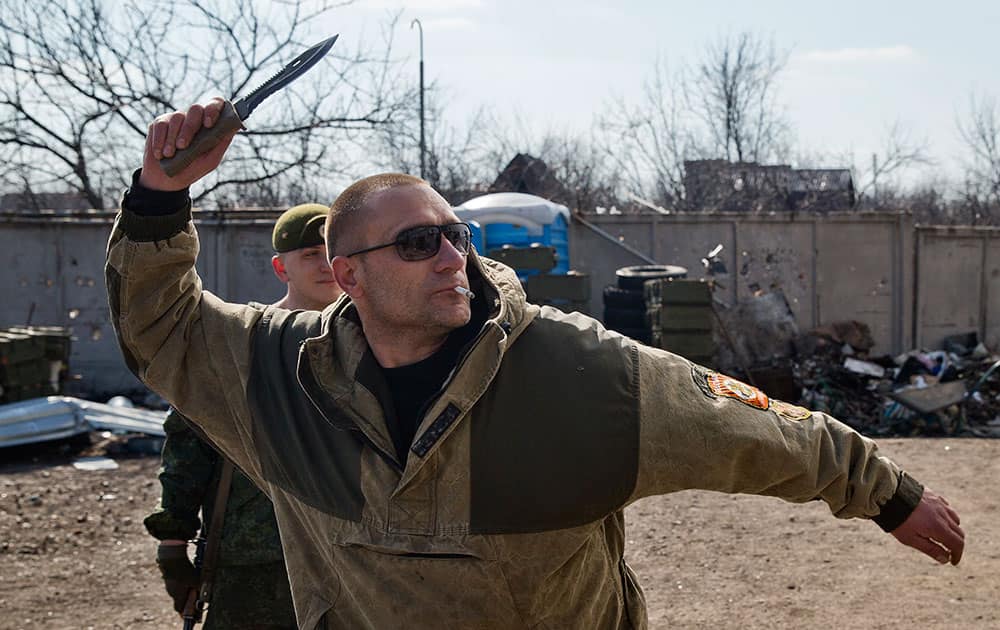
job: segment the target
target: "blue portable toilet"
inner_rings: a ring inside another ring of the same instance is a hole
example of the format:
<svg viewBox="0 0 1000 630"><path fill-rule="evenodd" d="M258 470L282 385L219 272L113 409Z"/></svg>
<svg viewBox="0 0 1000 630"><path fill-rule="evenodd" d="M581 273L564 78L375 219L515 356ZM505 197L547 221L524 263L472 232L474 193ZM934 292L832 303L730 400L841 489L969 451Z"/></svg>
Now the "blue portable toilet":
<svg viewBox="0 0 1000 630"><path fill-rule="evenodd" d="M507 245L518 247L528 247L536 243L554 248L557 256L556 266L549 272L555 274L566 274L570 268L568 236L570 213L567 207L534 195L510 192L486 194L469 200L453 209L461 220L470 223L475 222L479 224L482 234L482 247L476 250L485 255L489 251Z"/></svg>
<svg viewBox="0 0 1000 630"><path fill-rule="evenodd" d="M471 229L471 241L477 252L481 254L485 255L485 248L484 237L482 227L477 221L473 220L466 220Z"/></svg>

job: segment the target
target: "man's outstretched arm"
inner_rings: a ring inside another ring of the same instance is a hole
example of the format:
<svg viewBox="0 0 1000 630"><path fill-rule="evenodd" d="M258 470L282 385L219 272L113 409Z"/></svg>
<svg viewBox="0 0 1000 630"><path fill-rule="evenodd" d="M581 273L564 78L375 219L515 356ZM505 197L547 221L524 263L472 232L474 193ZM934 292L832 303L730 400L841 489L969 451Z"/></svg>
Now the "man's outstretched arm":
<svg viewBox="0 0 1000 630"><path fill-rule="evenodd" d="M928 490L878 451L877 444L830 416L778 401L747 385L695 365L673 354L644 347L639 353L640 459L634 498L685 489L700 489L775 496L795 503L823 499L838 518L869 518L904 544L920 550L938 561L958 563L964 548L964 537L957 515L941 497Z"/></svg>

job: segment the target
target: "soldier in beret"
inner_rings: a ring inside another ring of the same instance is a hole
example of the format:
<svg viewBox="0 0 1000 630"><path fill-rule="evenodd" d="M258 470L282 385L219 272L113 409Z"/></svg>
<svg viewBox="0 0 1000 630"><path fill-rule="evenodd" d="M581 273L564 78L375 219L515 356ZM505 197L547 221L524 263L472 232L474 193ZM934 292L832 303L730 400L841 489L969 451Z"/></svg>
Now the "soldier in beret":
<svg viewBox="0 0 1000 630"><path fill-rule="evenodd" d="M219 540L211 583L205 629L235 628L281 629L297 627L273 506L266 496L239 470L232 471L230 484L220 489L225 461L177 410L171 409L164 425L166 435L159 478L162 486L161 500L156 510L143 521L150 534L160 541L156 558L175 609L182 613L192 593L198 589L200 577L189 556L188 541L196 537L203 518L210 533L214 504L221 498L225 503ZM286 295L275 305L291 310L322 310L342 293L327 262L323 229L328 207L312 203L295 206L282 214L275 224L272 236L274 274L287 286Z"/></svg>

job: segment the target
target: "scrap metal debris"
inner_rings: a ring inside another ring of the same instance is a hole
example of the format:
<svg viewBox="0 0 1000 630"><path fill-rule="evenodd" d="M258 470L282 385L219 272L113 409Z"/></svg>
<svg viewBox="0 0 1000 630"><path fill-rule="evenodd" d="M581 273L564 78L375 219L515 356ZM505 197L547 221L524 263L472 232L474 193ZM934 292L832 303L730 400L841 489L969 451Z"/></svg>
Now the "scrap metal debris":
<svg viewBox="0 0 1000 630"><path fill-rule="evenodd" d="M862 323L838 324L852 334L828 336L831 327L810 331L811 338L799 344L799 354L791 360L796 381L801 389L800 403L810 408L827 412L862 432L871 435L955 435L1000 437L1000 356L990 352L977 340L968 346L936 351L914 350L897 356L868 357L870 334ZM846 337L868 347L863 350L843 341Z"/></svg>
<svg viewBox="0 0 1000 630"><path fill-rule="evenodd" d="M794 316L780 290L743 300L720 314L731 334L715 357L715 367L724 372L738 374L773 397L828 413L865 434L879 436L935 435L1000 437L1000 355L986 347L974 332L949 336L938 350L915 349L898 356L872 356L875 341L868 325L858 321L831 322L799 335Z"/></svg>
<svg viewBox="0 0 1000 630"><path fill-rule="evenodd" d="M67 396L51 396L0 405L0 447L16 446L66 438L93 431L108 431L126 433L138 433L160 437L164 437L163 424L166 412L97 403Z"/></svg>

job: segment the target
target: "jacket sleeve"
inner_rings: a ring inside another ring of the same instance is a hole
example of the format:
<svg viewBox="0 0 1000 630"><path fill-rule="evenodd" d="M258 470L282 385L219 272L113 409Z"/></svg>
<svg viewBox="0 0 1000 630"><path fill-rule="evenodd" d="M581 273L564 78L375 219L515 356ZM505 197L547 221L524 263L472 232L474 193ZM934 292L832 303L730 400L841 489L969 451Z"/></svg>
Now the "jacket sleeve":
<svg viewBox="0 0 1000 630"><path fill-rule="evenodd" d="M159 476L162 490L159 505L143 522L147 530L154 538L161 539L191 540L195 537L200 526L199 513L209 493L215 490L215 472L219 459L217 453L196 434L176 409L171 409L164 423L166 437L162 451L162 464Z"/></svg>
<svg viewBox="0 0 1000 630"><path fill-rule="evenodd" d="M922 496L922 486L879 453L876 444L830 416L771 399L757 389L663 351L644 347L638 353L640 452L635 498L686 489L697 489L776 496L794 503L823 499L835 516L871 518L886 531L892 531L908 517Z"/></svg>
<svg viewBox="0 0 1000 630"><path fill-rule="evenodd" d="M259 472L253 457L248 427L239 420L249 417L245 392L249 369L250 340L261 311L251 307L226 303L203 289L195 267L199 246L198 237L192 222L190 200L186 193L159 193L138 188L134 178L133 189L126 193L112 232L107 251L106 278L112 322L127 365L137 377L200 427L219 450L252 476Z"/></svg>

